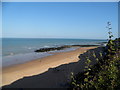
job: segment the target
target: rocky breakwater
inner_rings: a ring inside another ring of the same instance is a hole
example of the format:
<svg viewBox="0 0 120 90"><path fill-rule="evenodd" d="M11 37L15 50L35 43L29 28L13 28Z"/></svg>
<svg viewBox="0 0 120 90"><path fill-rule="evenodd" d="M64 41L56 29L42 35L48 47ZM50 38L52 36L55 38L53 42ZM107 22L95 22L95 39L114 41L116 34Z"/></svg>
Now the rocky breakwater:
<svg viewBox="0 0 120 90"><path fill-rule="evenodd" d="M57 47L45 48L41 48L37 50L34 51L37 52L45 52L57 50L62 50L66 48L77 47L86 47L95 46L99 46L97 45L66 45Z"/></svg>

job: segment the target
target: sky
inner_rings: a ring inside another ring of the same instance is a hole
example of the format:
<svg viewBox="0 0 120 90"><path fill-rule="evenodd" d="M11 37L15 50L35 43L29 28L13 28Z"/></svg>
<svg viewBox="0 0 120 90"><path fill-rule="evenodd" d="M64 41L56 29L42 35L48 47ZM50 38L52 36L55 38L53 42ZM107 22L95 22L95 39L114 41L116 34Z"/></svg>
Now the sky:
<svg viewBox="0 0 120 90"><path fill-rule="evenodd" d="M107 22L110 21L112 24L112 30L114 37L117 37L118 35L118 9L117 2L3 2L2 5L2 24L3 34L3 38L70 38L89 39L107 39L108 37L108 31L106 27L107 26Z"/></svg>

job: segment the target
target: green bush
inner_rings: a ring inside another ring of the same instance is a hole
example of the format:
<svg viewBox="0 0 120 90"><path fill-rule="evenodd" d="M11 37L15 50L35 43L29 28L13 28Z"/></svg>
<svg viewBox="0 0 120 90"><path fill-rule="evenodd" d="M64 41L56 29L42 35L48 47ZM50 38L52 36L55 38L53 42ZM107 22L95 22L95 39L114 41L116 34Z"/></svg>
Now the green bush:
<svg viewBox="0 0 120 90"><path fill-rule="evenodd" d="M99 60L93 52L93 55L96 59L97 60L97 64L93 66L90 65L91 61L87 56L86 61L85 71L82 73L78 73L77 75L73 75L73 72L72 75L71 87L75 89L77 88L78 89L92 89L109 90L113 90L120 89L120 54L119 56L120 52L120 49L118 47L120 44L120 37L119 39L113 40L109 40L109 41L106 47L108 48L105 51L106 55L102 56L102 55L100 52L100 56L103 57L103 58Z"/></svg>

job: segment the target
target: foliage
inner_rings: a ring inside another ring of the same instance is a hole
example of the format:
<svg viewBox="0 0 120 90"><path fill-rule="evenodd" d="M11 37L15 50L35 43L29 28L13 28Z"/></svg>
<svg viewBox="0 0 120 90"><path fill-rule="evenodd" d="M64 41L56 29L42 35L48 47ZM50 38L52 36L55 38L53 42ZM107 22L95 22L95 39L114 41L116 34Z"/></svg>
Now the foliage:
<svg viewBox="0 0 120 90"><path fill-rule="evenodd" d="M96 53L93 53L93 57L96 58L97 64L93 66L90 65L90 64L92 60L90 60L87 56L86 59L86 64L84 72L80 73L79 73L76 75L75 76L72 72L72 76L71 80L72 78L71 84L70 84L73 89L79 89L77 90L84 89L90 89L107 90L113 90L120 89L120 38L118 38L114 40L111 39L111 37L109 37L109 40L106 47L105 46L105 50L104 53L99 53L102 58L100 59L94 54Z"/></svg>
<svg viewBox="0 0 120 90"><path fill-rule="evenodd" d="M111 31L112 27L111 26L111 22L107 22L107 27L105 27L109 29L108 30L109 39L110 41L113 36Z"/></svg>

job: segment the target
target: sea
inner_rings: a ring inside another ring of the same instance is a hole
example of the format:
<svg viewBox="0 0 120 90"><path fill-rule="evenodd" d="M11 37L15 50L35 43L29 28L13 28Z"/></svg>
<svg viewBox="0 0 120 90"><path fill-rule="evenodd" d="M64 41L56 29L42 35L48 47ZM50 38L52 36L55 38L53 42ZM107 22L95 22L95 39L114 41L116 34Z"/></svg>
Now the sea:
<svg viewBox="0 0 120 90"><path fill-rule="evenodd" d="M44 48L57 47L65 45L99 45L103 42L105 42L108 40L100 39L102 40L98 39L59 39L55 38L57 39L49 38L2 38L2 66L5 67L17 64L21 64L35 59L42 58L47 56L54 55L48 52L66 52L71 51L77 49L77 48L73 47L75 48L65 48L67 49L56 51L58 50L53 51L37 53L35 52L34 51L41 48Z"/></svg>

